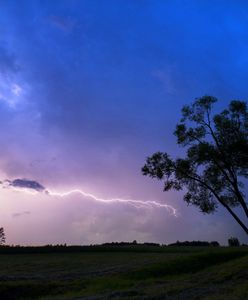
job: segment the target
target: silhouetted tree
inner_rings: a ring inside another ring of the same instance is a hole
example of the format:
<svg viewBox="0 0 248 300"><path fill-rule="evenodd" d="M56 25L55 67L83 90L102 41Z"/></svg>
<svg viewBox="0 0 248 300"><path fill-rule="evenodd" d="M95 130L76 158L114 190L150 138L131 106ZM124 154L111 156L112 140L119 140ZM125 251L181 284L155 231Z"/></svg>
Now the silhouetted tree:
<svg viewBox="0 0 248 300"><path fill-rule="evenodd" d="M0 229L0 245L3 245L4 244L6 239L5 238L5 234L4 229L2 226Z"/></svg>
<svg viewBox="0 0 248 300"><path fill-rule="evenodd" d="M228 245L231 246L240 246L240 242L239 242L238 238L234 237L232 237L228 239Z"/></svg>
<svg viewBox="0 0 248 300"><path fill-rule="evenodd" d="M210 242L211 246L217 247L220 246L218 242L216 241L212 241Z"/></svg>
<svg viewBox="0 0 248 300"><path fill-rule="evenodd" d="M218 114L212 116L212 108L217 99L210 96L205 96L198 99L191 105L182 107L182 118L174 133L177 138L178 145L188 148L187 149L185 158L172 159L167 153L158 152L147 158L146 163L142 169L143 174L164 181L164 191L168 191L172 189L179 190L186 186L187 191L184 196L184 200L189 204L198 206L202 212L207 213L214 212L220 203L226 209L243 229L248 235L248 228L247 224L248 216L248 209L242 189L244 185L241 179L248 179L248 115L246 102L240 101L231 101L227 109ZM238 206L243 210L245 221L242 221L241 216L233 209Z"/></svg>

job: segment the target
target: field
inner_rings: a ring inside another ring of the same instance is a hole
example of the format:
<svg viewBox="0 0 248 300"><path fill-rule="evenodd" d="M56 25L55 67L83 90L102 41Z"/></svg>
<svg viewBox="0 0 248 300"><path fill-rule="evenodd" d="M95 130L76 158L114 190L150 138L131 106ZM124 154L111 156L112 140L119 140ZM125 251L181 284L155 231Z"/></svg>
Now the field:
<svg viewBox="0 0 248 300"><path fill-rule="evenodd" d="M220 299L233 300L238 299L243 300L248 298L248 247L230 248L212 247L133 247L126 247L99 249L95 251L81 251L53 253L22 253L0 254L0 299L6 300L25 299L61 300L67 299L184 299L216 300Z"/></svg>

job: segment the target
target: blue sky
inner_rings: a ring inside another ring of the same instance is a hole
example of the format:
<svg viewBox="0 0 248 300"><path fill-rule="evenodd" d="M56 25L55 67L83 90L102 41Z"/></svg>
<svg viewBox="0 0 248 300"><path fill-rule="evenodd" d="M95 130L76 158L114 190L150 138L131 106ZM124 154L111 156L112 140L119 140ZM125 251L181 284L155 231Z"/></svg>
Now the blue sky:
<svg viewBox="0 0 248 300"><path fill-rule="evenodd" d="M194 208L188 208L182 201L182 195L177 193L162 193L160 184L142 177L140 170L147 156L158 150L165 150L176 156L181 152L177 147L173 131L178 120L182 106L205 94L214 95L219 99L217 109L223 109L231 99L247 99L248 41L248 5L246 1L123 1L78 0L56 1L0 0L0 124L2 131L0 138L0 171L2 179L27 178L40 182L51 189L67 190L73 188L82 188L104 198L123 197L147 201L151 199L172 204L180 213L180 217L175 218L163 210L142 211L118 204L102 208L100 204L73 195L62 200L55 198L48 201L39 195L31 196L24 200L21 193L2 190L5 210L1 215L10 243L44 243L48 242L87 243L123 239L132 239L165 242L180 239L218 239L224 242L230 234L245 238L240 229L222 210L214 216L203 216ZM31 223L40 233L40 240L33 230L25 234ZM37 221L38 206L44 219ZM66 227L69 231L64 238L62 234ZM48 225L46 231L42 226L43 221Z"/></svg>

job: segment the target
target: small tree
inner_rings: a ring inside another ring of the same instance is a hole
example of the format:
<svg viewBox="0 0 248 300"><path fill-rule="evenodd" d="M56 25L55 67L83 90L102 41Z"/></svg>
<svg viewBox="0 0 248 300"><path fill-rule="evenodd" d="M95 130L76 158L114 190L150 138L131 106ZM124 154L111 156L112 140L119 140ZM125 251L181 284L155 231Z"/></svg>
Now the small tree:
<svg viewBox="0 0 248 300"><path fill-rule="evenodd" d="M216 211L218 205L222 205L232 216L248 235L248 208L242 188L245 186L241 180L248 178L248 115L246 102L240 101L231 101L227 109L218 114L212 116L212 108L217 99L210 96L205 96L196 100L192 105L183 107L182 112L182 118L180 122L176 127L175 134L179 145L187 148L186 154L185 158L172 159L167 153L158 152L147 158L146 163L142 169L143 174L164 181L164 192L172 189L179 190L186 186L187 191L184 196L184 200L189 204L198 206L203 213L210 213ZM245 222L242 221L241 216L233 209L239 206L244 213Z"/></svg>
<svg viewBox="0 0 248 300"><path fill-rule="evenodd" d="M216 241L212 241L210 242L211 246L216 247L220 246L218 242Z"/></svg>
<svg viewBox="0 0 248 300"><path fill-rule="evenodd" d="M240 242L239 242L238 238L234 237L232 237L228 239L228 244L230 247L237 246L235 247L240 246Z"/></svg>
<svg viewBox="0 0 248 300"><path fill-rule="evenodd" d="M3 245L4 244L6 240L5 237L4 229L2 226L0 229L0 245Z"/></svg>

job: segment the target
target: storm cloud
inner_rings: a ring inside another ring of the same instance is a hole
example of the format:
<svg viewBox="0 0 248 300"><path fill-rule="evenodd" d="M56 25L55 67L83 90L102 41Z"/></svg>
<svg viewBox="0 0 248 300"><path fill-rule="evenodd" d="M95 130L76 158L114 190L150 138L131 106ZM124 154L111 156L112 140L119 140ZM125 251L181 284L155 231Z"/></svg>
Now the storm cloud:
<svg viewBox="0 0 248 300"><path fill-rule="evenodd" d="M1 184L5 187L23 188L38 191L36 192L41 192L45 191L45 187L41 185L41 184L36 181L27 179L15 179L13 180L5 180L0 183Z"/></svg>

